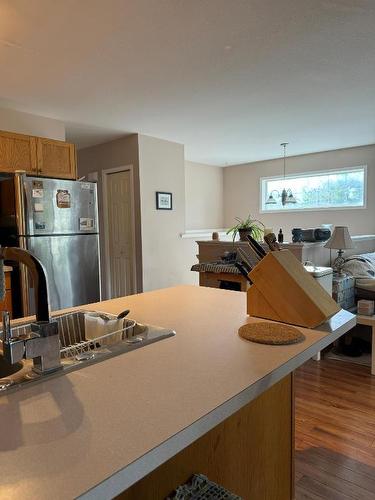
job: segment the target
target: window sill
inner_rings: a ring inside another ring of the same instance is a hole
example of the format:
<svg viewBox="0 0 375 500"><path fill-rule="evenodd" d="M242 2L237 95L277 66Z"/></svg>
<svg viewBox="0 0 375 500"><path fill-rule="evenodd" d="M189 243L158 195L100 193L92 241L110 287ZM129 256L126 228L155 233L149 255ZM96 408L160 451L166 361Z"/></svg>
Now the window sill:
<svg viewBox="0 0 375 500"><path fill-rule="evenodd" d="M231 236L226 234L227 229L226 229L221 228L217 229L213 228L215 229L205 229L199 230L201 229L193 230L187 230L183 233L180 233L180 238L184 239L193 238L205 238L212 239L212 233L216 231L219 235L220 240L231 239Z"/></svg>

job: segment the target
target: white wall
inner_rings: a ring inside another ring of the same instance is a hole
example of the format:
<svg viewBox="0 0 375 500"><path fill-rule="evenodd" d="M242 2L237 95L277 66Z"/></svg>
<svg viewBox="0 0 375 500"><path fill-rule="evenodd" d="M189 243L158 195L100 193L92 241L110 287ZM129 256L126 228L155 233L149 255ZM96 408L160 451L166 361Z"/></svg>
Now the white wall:
<svg viewBox="0 0 375 500"><path fill-rule="evenodd" d="M224 223L223 186L223 168L219 167L185 161L185 185L186 229L190 230L199 229L211 229L222 228Z"/></svg>
<svg viewBox="0 0 375 500"><path fill-rule="evenodd" d="M277 232L281 227L288 242L291 238L291 231L293 227L301 227L306 228L318 226L323 223L331 223L335 225L347 225L352 235L367 234L375 234L375 145L366 146L292 157L287 159L287 173L307 172L317 170L333 169L363 165L368 165L368 188L367 209L311 211L291 213L259 214L260 182L261 177L276 175L282 174L282 159L258 162L224 168L224 220L226 228L232 225L235 216L244 217L250 212L255 218L259 219L268 227L272 227Z"/></svg>
<svg viewBox="0 0 375 500"><path fill-rule="evenodd" d="M0 130L24 134L50 138L65 141L65 126L63 122L54 119L17 111L5 108L0 108Z"/></svg>
<svg viewBox="0 0 375 500"><path fill-rule="evenodd" d="M142 135L139 135L139 166L141 210L142 253L143 267L143 287L144 291L182 284L196 283L198 278L197 273L190 272L190 267L196 260L195 255L197 251L195 241L190 239L181 239L180 234L185 231L185 173L184 146L179 144ZM156 210L155 191L162 191L173 192L173 210Z"/></svg>
<svg viewBox="0 0 375 500"><path fill-rule="evenodd" d="M140 228L141 224L140 212L139 181L138 135L132 134L109 142L78 150L77 154L78 172L79 176L86 176L90 173L96 172L98 175L98 207L100 232L101 260L102 292L103 298L107 298L106 273L106 258L104 240L104 224L102 182L102 172L103 170L132 165L134 174L134 197L135 201L136 245L137 287L138 292L142 292L142 266L141 243L141 232Z"/></svg>
<svg viewBox="0 0 375 500"><path fill-rule="evenodd" d="M135 187L137 236L136 240L137 258L138 291L145 291L180 284L198 284L198 274L190 271L191 265L196 262L197 246L194 239L181 239L180 234L185 232L185 166L183 145L136 134L102 144L79 150L77 154L79 175L86 175L91 172L99 172L98 192L99 196L99 215L101 223L101 240L103 244L103 233L101 170L131 164L135 169ZM173 193L173 211L156 210L155 191L169 191ZM103 283L106 280L103 247L102 254L102 273Z"/></svg>

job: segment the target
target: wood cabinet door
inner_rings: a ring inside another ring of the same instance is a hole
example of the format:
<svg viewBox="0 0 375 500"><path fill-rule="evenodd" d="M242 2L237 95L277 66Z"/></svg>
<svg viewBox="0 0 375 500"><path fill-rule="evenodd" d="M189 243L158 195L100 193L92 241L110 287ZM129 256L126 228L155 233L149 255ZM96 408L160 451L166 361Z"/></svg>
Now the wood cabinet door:
<svg viewBox="0 0 375 500"><path fill-rule="evenodd" d="M36 141L36 138L30 136L0 131L0 171L7 172L13 172L17 170L25 170L28 174L37 175Z"/></svg>
<svg viewBox="0 0 375 500"><path fill-rule="evenodd" d="M5 278L6 292L5 297L3 301L0 301L0 312L3 311L8 311L12 317L12 302L11 281L11 273L9 272L5 272Z"/></svg>
<svg viewBox="0 0 375 500"><path fill-rule="evenodd" d="M38 175L47 177L51 177L69 179L76 179L76 153L74 144L67 143L62 141L41 138L37 138L37 151L38 171Z"/></svg>

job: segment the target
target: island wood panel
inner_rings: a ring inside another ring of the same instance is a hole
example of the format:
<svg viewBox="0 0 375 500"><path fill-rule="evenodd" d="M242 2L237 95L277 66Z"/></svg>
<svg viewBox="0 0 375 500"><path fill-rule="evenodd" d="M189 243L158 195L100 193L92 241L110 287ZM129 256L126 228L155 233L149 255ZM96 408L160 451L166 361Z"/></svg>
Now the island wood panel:
<svg viewBox="0 0 375 500"><path fill-rule="evenodd" d="M203 473L210 479L247 500L289 500L294 497L294 477L293 456L294 452L293 407L294 403L293 392L293 375L288 375L260 396L220 424L117 497L122 500L161 500L173 492L176 487L186 482L195 473Z"/></svg>
<svg viewBox="0 0 375 500"><path fill-rule="evenodd" d="M37 175L36 147L36 138L30 136L2 131L0 131L0 171L12 173L17 170L25 170L27 173Z"/></svg>
<svg viewBox="0 0 375 500"><path fill-rule="evenodd" d="M37 153L38 171L39 175L58 178L75 179L76 177L76 151L74 145L63 141L41 138L37 138Z"/></svg>

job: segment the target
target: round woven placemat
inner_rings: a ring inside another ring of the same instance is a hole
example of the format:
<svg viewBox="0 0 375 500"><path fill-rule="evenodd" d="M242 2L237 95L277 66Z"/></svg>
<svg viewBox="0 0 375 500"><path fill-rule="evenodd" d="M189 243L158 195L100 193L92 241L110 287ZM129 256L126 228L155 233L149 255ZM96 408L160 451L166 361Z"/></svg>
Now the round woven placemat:
<svg viewBox="0 0 375 500"><path fill-rule="evenodd" d="M246 324L240 327L238 332L241 337L247 340L258 343L276 345L287 345L302 342L306 337L296 328L292 326L277 323L265 322L254 323Z"/></svg>

